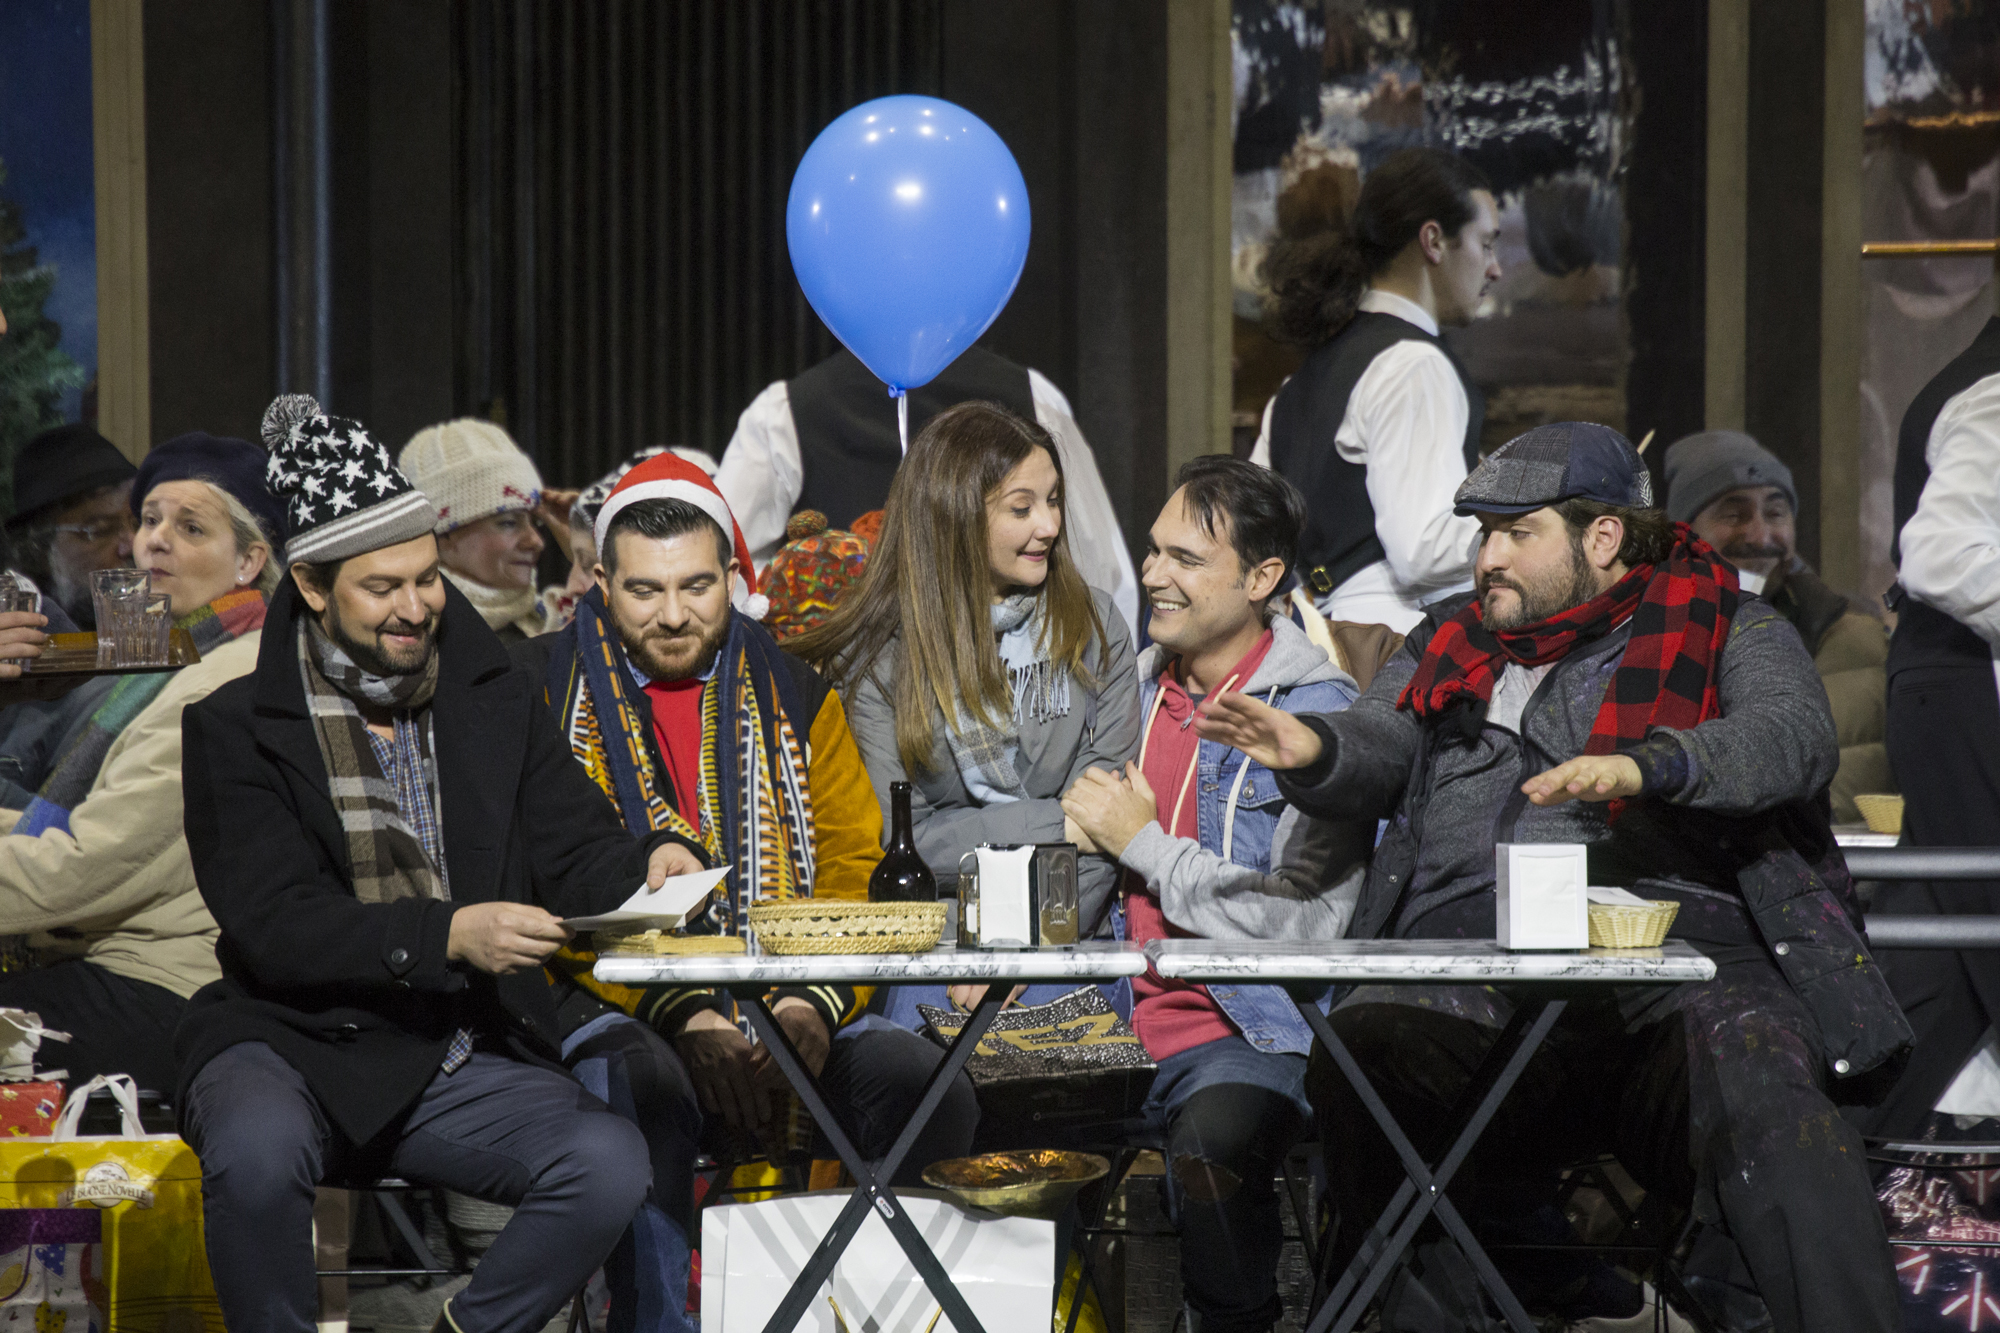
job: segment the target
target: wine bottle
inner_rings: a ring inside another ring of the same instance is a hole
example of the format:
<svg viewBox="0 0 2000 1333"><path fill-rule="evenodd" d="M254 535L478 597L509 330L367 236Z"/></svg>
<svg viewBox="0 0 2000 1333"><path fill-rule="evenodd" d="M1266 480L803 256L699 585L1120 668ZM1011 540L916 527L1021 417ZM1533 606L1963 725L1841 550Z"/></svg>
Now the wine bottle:
<svg viewBox="0 0 2000 1333"><path fill-rule="evenodd" d="M884 856L872 873L869 883L870 901L936 901L937 892L934 876L917 850L914 842L911 811L911 783L903 781L891 783L892 836Z"/></svg>

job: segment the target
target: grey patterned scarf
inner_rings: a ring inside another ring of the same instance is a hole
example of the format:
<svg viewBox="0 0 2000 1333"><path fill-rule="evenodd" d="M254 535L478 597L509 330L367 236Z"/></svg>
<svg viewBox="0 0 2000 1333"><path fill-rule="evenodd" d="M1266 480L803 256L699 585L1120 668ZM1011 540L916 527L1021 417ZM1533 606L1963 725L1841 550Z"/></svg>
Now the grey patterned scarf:
<svg viewBox="0 0 2000 1333"><path fill-rule="evenodd" d="M998 650L1009 679L1012 709L1002 728L988 727L971 714L961 701L947 737L955 764L970 794L982 804L1008 803L1027 797L1019 772L1020 729L1026 722L1042 723L1067 715L1069 708L1069 673L1056 667L1047 657L1046 600L1038 594L1021 593L991 605L992 627L999 639Z"/></svg>
<svg viewBox="0 0 2000 1333"><path fill-rule="evenodd" d="M340 816L348 847L353 891L362 902L381 903L408 897L449 898L438 835L436 770L430 702L437 680L437 655L434 651L424 673L387 678L367 673L308 618L300 622L299 653L307 703L327 772L331 797ZM416 827L407 816L395 776L383 770L355 699L392 711L398 769L415 773L417 781L407 784L429 808L418 812Z"/></svg>

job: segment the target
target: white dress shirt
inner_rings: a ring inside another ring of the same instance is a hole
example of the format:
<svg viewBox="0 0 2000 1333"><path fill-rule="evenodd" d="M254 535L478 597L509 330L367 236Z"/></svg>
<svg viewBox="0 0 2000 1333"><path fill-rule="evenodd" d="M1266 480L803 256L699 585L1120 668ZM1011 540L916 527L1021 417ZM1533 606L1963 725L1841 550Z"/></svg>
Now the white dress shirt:
<svg viewBox="0 0 2000 1333"><path fill-rule="evenodd" d="M1995 660L1996 688L2000 688L2000 374L1982 379L1947 401L1931 429L1924 452L1930 471L1914 513L1901 531L1899 580L1908 595L1956 619L1987 641ZM1991 1029L1933 1109L1945 1113L1981 1116L2000 1114L2000 1038Z"/></svg>
<svg viewBox="0 0 2000 1333"><path fill-rule="evenodd" d="M1477 518L1453 516L1453 496L1467 475L1463 451L1470 410L1464 386L1445 353L1431 343L1410 338L1380 352L1356 383L1336 435L1336 449L1344 460L1367 467L1366 486L1385 558L1361 569L1316 602L1327 619L1384 624L1405 634L1423 619L1422 605L1472 588L1472 565L1480 530ZM1435 337L1439 327L1426 309L1402 296L1372 288L1362 295L1357 309L1396 316ZM1269 468L1271 404L1267 403L1252 461Z"/></svg>
<svg viewBox="0 0 2000 1333"><path fill-rule="evenodd" d="M769 384L743 412L714 479L738 522L759 570L775 555L803 487L803 464L785 380ZM1138 633L1138 591L1135 571L1093 455L1062 392L1037 370L1027 370L1037 422L1053 436L1060 454L1065 484L1064 516L1069 528L1069 546L1085 583L1110 595L1136 641ZM894 404L884 397L885 411L894 412Z"/></svg>

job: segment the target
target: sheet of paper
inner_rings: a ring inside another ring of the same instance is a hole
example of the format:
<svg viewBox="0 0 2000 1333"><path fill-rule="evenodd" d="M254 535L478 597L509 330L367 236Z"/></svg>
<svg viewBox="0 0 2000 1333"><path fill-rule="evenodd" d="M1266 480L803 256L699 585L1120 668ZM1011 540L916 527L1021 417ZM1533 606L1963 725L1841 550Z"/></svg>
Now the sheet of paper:
<svg viewBox="0 0 2000 1333"><path fill-rule="evenodd" d="M565 919L562 924L574 931L587 931L618 927L673 929L682 925L727 875L728 867L667 878L658 890L648 890L644 884L617 910L593 916Z"/></svg>
<svg viewBox="0 0 2000 1333"><path fill-rule="evenodd" d="M1588 900L1594 903L1633 907L1646 907L1651 905L1648 901L1620 888L1612 887L1593 887L1586 890Z"/></svg>

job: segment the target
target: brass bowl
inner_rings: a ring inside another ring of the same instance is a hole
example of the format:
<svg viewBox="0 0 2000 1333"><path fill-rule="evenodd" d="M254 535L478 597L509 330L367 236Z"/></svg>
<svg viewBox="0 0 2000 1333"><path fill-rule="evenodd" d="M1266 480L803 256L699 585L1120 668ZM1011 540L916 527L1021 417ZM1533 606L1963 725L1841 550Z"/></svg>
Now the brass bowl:
<svg viewBox="0 0 2000 1333"><path fill-rule="evenodd" d="M968 1205L1004 1215L1053 1220L1077 1192L1107 1175L1111 1164L1099 1155L1057 1150L1034 1150L990 1154L935 1162L923 1171L924 1183L949 1192Z"/></svg>

